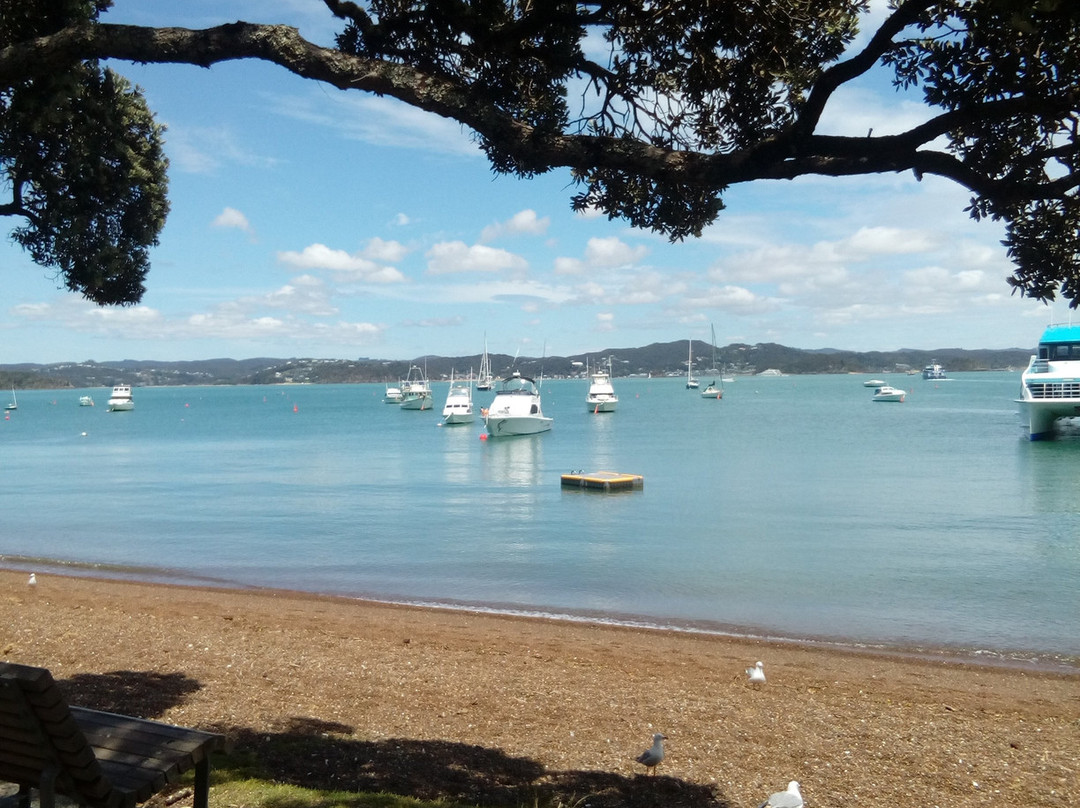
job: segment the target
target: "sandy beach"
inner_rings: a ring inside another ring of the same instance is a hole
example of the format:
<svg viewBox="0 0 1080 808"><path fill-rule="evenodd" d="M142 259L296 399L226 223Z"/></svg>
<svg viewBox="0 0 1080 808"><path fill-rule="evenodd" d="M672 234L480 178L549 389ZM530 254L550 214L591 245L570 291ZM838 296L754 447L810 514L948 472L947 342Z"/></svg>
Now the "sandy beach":
<svg viewBox="0 0 1080 808"><path fill-rule="evenodd" d="M48 667L75 704L225 732L283 782L319 788L387 790L422 797L516 806L551 799L569 805L585 797L589 806L755 806L793 779L800 781L807 806L1065 806L1080 803L1080 675L681 633L390 605L285 592L220 590L43 575L31 590L25 572L0 570L0 660ZM666 758L653 777L634 761L657 731L668 736ZM768 679L762 686L749 684L744 669L761 659Z"/></svg>

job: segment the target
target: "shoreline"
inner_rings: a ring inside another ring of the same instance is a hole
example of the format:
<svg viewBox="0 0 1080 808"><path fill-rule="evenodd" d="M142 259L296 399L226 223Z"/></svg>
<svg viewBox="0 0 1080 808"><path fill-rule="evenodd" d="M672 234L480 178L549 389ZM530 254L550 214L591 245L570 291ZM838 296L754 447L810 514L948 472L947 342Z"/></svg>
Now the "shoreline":
<svg viewBox="0 0 1080 808"><path fill-rule="evenodd" d="M707 636L743 641L808 647L821 650L886 656L1065 674L1080 673L1080 655L1019 649L974 648L947 644L935 645L821 636L789 636L713 621L655 618L611 613L555 611L480 603L400 599L307 590L244 583L195 575L176 570L82 562L67 562L50 559L0 554L0 571L36 572L61 576L235 592L294 594L301 597L338 598L344 601L541 620Z"/></svg>
<svg viewBox="0 0 1080 808"><path fill-rule="evenodd" d="M381 603L290 591L197 587L39 573L37 587L29 588L25 571L0 568L0 660L48 667L75 704L225 732L286 782L320 788L380 790L469 801L532 804L529 794L542 793L572 804L586 796L594 806L654 804L751 808L796 778L810 807L851 803L902 806L1057 806L1080 802L1080 674L652 629ZM657 730L668 736L668 756L652 778L634 760ZM764 686L749 685L744 669L762 659L768 680Z"/></svg>

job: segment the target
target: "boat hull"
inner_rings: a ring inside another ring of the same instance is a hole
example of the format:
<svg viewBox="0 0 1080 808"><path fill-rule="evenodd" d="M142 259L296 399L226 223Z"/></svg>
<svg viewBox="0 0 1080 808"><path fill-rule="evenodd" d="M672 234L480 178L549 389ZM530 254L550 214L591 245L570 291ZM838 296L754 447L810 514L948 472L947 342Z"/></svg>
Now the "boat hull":
<svg viewBox="0 0 1080 808"><path fill-rule="evenodd" d="M110 399L108 403L108 412L121 412L132 411L134 407L134 404L132 400L116 400Z"/></svg>
<svg viewBox="0 0 1080 808"><path fill-rule="evenodd" d="M522 416L489 416L486 420L487 433L492 437L502 437L521 436L538 434L552 430L553 418L532 415Z"/></svg>
<svg viewBox="0 0 1080 808"><path fill-rule="evenodd" d="M1080 417L1080 326L1068 325L1050 325L1045 329L1038 346L1038 353L1032 357L1021 377L1021 396L1017 401L1021 417L1026 421L1030 440L1045 440L1054 438L1055 424L1059 419Z"/></svg>
<svg viewBox="0 0 1080 808"><path fill-rule="evenodd" d="M618 402L617 398L599 398L593 399L587 398L586 405L589 412L596 413L607 413L615 411Z"/></svg>
<svg viewBox="0 0 1080 808"><path fill-rule="evenodd" d="M424 410L431 409L433 405L433 400L431 394L423 394L415 395L405 394L400 402L401 409L406 410Z"/></svg>

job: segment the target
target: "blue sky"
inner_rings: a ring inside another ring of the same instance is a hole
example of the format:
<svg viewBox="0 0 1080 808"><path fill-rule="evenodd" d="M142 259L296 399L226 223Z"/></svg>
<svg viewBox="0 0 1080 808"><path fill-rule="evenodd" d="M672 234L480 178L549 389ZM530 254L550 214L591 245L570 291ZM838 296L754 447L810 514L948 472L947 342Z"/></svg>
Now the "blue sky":
<svg viewBox="0 0 1080 808"><path fill-rule="evenodd" d="M57 281L6 240L0 247L5 292L0 313L0 362L287 357L408 359L428 354L455 355L491 352L563 355L686 339L708 340L713 326L718 344L775 342L795 347L866 350L1030 347L1052 317L1066 318L1066 305L1046 306L1011 295L1001 226L967 218L965 190L932 177L917 182L910 174L765 183L733 188L724 196L727 208L701 238L677 244L620 222L571 212L569 172L559 171L529 181L494 175L461 126L395 102L299 79L276 67L246 60L212 67L114 65L142 88L167 129L172 213L153 256L147 294L137 307L102 309L57 288ZM197 28L238 20L296 25L310 40L329 45L338 26L319 0L117 0L105 22ZM840 134L901 132L928 114L914 100L898 97L880 77L840 94L828 111L823 130Z"/></svg>

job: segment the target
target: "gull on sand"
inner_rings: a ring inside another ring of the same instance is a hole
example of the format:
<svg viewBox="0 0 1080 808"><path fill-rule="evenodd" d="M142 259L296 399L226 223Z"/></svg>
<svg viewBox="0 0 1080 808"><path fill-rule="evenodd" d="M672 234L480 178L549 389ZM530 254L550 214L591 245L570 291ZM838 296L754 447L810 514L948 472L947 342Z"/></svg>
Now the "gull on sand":
<svg viewBox="0 0 1080 808"><path fill-rule="evenodd" d="M666 739L666 736L660 733L653 734L653 742L652 746L637 757L636 761L642 764L648 769L650 773L655 773L655 767L663 761L665 755L662 741Z"/></svg>
<svg viewBox="0 0 1080 808"><path fill-rule="evenodd" d="M772 794L759 808L803 808L804 805L798 781L791 780L789 783L786 790Z"/></svg>
<svg viewBox="0 0 1080 808"><path fill-rule="evenodd" d="M754 667L745 669L750 683L765 683L766 679L763 668L763 664L761 661L757 661Z"/></svg>
<svg viewBox="0 0 1080 808"><path fill-rule="evenodd" d="M28 587L35 587L37 582L35 573L31 573L27 582Z"/></svg>

